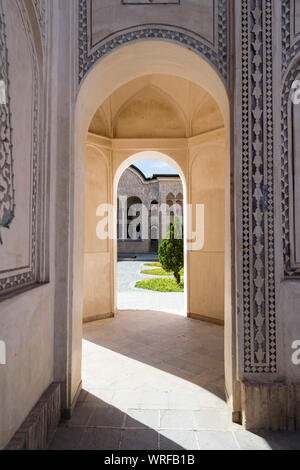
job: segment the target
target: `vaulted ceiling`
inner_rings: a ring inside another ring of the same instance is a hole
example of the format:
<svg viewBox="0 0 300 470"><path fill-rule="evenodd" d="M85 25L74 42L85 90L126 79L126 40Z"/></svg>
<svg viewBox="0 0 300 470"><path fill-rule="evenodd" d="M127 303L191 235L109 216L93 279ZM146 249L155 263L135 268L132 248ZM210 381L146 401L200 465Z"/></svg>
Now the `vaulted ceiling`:
<svg viewBox="0 0 300 470"><path fill-rule="evenodd" d="M216 102L206 91L190 82L174 76L160 75L150 75L136 79L128 83L113 93L98 109L91 123L89 131L96 134L112 138L171 138L192 137L224 127L222 115Z"/></svg>

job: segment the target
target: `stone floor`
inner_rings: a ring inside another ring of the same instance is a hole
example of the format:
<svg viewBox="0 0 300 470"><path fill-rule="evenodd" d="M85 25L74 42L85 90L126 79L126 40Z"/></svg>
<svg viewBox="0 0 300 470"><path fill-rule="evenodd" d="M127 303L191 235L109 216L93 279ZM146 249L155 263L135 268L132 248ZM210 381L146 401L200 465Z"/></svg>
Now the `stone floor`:
<svg viewBox="0 0 300 470"><path fill-rule="evenodd" d="M285 433L252 433L243 431L241 427L231 424L229 412L224 395L223 356L223 328L169 313L146 311L122 311L115 319L99 321L85 325L83 345L83 388L72 419L61 424L49 449L149 450L246 449L300 449L300 435Z"/></svg>
<svg viewBox="0 0 300 470"><path fill-rule="evenodd" d="M148 309L160 311L166 311L171 313L184 314L185 312L185 298L184 293L163 293L138 289L135 288L136 282L144 279L148 279L155 276L144 275L140 273L144 269L152 269L145 266L145 262L137 261L119 261L117 266L118 270L118 308L121 310L131 310Z"/></svg>

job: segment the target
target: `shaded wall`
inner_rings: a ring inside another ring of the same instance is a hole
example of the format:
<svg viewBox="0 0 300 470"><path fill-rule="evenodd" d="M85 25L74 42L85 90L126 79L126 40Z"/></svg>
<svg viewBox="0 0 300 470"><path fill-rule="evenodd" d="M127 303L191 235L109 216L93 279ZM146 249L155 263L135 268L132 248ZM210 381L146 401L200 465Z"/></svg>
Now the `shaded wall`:
<svg viewBox="0 0 300 470"><path fill-rule="evenodd" d="M193 214L195 218L196 205L201 203L204 207L204 244L202 249L196 251L192 250L189 254L190 270L190 313L199 315L205 318L224 321L224 297L225 275L225 262L224 258L225 250L225 176L226 158L224 133L216 132L199 137L191 151L191 174L190 195L193 206ZM192 229L196 230L195 220Z"/></svg>
<svg viewBox="0 0 300 470"><path fill-rule="evenodd" d="M54 291L53 276L51 283L47 282L52 268L48 261L48 224L53 208L55 196L54 184L48 192L45 180L46 158L44 144L44 129L43 125L45 116L42 103L44 89L43 74L44 58L42 54L42 41L33 6L28 2L2 1L0 5L1 20L0 29L1 55L0 64L1 74L6 86L6 105L1 105L0 140L0 209L1 217L8 207L2 197L5 190L11 188L13 196L14 216L7 227L0 226L2 242L0 246L0 341L5 342L6 356L6 364L0 364L0 449L4 448L53 379L54 311L53 307Z"/></svg>
<svg viewBox="0 0 300 470"><path fill-rule="evenodd" d="M111 183L109 177L109 171L107 159L105 155L105 149L101 150L94 146L88 144L86 156L86 188L85 221L85 243L84 266L84 294L83 315L84 321L104 317L111 315L113 311L112 298L113 287L111 277L111 270L113 262L111 258L111 241L108 239L100 239L97 235L97 222L103 221L103 217L97 217L97 210L101 204L106 204L110 201ZM103 215L105 219L109 220L109 226L104 223L104 231L108 231L112 222L108 219L113 215L106 211Z"/></svg>

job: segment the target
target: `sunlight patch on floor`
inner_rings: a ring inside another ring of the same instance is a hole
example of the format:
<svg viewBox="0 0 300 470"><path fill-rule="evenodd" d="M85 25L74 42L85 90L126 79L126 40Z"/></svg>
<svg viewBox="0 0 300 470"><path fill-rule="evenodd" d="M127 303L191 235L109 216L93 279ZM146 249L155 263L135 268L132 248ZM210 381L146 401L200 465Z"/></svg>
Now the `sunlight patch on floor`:
<svg viewBox="0 0 300 470"><path fill-rule="evenodd" d="M220 398L196 384L170 373L140 361L83 339L83 388L100 399L120 409L126 410L130 408L143 409L179 409L196 410L203 407L219 408L225 406L224 401Z"/></svg>

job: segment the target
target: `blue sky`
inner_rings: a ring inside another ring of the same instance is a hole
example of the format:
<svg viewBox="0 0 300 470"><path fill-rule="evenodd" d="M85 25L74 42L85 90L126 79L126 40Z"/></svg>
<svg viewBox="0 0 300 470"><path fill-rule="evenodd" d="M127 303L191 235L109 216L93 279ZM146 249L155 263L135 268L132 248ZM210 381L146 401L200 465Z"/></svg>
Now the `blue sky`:
<svg viewBox="0 0 300 470"><path fill-rule="evenodd" d="M178 174L178 172L171 166L160 160L152 159L144 159L146 160L141 160L135 163L134 165L142 171L146 177L152 177L154 173L155 174Z"/></svg>

